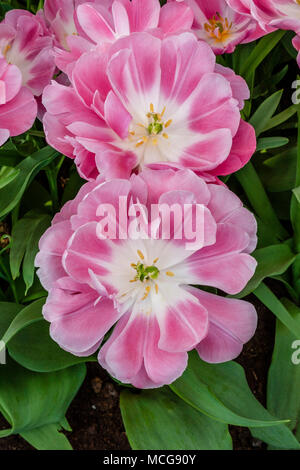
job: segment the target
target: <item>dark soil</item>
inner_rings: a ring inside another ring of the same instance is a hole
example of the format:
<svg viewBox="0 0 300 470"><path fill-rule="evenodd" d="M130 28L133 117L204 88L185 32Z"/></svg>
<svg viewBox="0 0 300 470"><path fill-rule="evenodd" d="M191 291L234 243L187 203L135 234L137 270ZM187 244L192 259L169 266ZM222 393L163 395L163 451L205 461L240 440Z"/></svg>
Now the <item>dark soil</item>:
<svg viewBox="0 0 300 470"><path fill-rule="evenodd" d="M81 389L72 403L67 414L68 420L74 432L66 433L74 449L79 450L129 450L130 448L125 432L119 407L119 397L120 389L100 366L90 362L86 379ZM255 337L246 345L242 354L237 360L244 367L250 387L257 399L265 406L267 372L270 364L274 340L275 318L253 295L248 299L256 306L259 318L258 328ZM265 444L253 438L247 428L240 428L230 425L230 431L234 441L234 450L265 450ZM32 450L33 448L19 436L0 439L0 450ZM0 429L6 427L5 421L0 416Z"/></svg>

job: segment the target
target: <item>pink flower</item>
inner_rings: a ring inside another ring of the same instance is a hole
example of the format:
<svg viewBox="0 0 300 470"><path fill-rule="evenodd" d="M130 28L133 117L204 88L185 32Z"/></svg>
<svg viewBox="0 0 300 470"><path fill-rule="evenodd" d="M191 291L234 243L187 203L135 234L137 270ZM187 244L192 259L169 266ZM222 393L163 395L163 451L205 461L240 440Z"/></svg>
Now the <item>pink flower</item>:
<svg viewBox="0 0 300 470"><path fill-rule="evenodd" d="M49 84L54 72L55 67L54 60L50 52L52 47L52 40L48 33L40 15L35 16L26 10L11 10L6 14L5 18L0 24L0 53L4 56L8 63L16 65L22 73L22 82L24 86L28 87L35 96L40 96L45 86Z"/></svg>
<svg viewBox="0 0 300 470"><path fill-rule="evenodd" d="M228 5L225 0L184 0L184 3L180 0L180 4L186 3L192 9L195 18L192 29L195 31L199 39L206 41L212 48L216 54L232 53L237 45L247 43L253 41L259 37L267 33L260 28L256 20L249 15L237 12Z"/></svg>
<svg viewBox="0 0 300 470"><path fill-rule="evenodd" d="M53 83L44 91L43 102L47 110L44 120L45 133L49 144L69 157L74 158L80 174L87 179L94 179L100 171L111 177L128 177L133 170L138 170L148 164L160 162L171 162L197 171L208 172L215 176L232 173L246 164L255 151L256 143L254 129L240 118L240 113L244 100L249 98L249 91L245 81L226 68L218 66L211 48L204 42L198 41L192 33L186 33L161 39L146 33L133 33L132 35L119 40L109 49L109 53L94 51L84 54L77 62L72 75L72 87L66 87Z"/></svg>
<svg viewBox="0 0 300 470"><path fill-rule="evenodd" d="M10 136L16 136L25 132L32 126L36 116L37 110L37 105L31 92L26 88L22 86L22 76L20 70L14 65L9 65L3 57L0 57L0 146L4 144Z"/></svg>
<svg viewBox="0 0 300 470"><path fill-rule="evenodd" d="M190 285L212 286L234 295L245 286L255 271L256 261L249 254L256 246L256 223L253 215L244 208L240 200L226 187L207 183L189 170L159 170L145 169L141 174L131 176L130 180L111 180L105 183L103 179L85 184L76 198L65 206L40 241L40 251L36 259L40 280L49 293L43 312L46 319L51 323L50 335L62 348L76 355L87 355L93 353L102 345L98 356L99 362L117 379L140 388L155 388L172 382L182 374L187 364L187 351L196 347L202 359L211 363L228 361L239 355L243 346L255 332L257 320L255 309L248 302L216 296ZM187 249L186 239L174 236L182 226L183 218L179 217L169 232L162 218L148 219L154 203L171 209L176 204L182 211L187 203L194 208L196 203L202 205L203 248ZM102 210L108 203L115 211L117 224L118 234L108 238ZM141 213L144 221L148 221L151 230L132 232L135 222L140 222ZM114 325L114 329L108 340L102 344L103 338ZM146 240L142 233L152 234ZM135 237L126 235L136 233Z"/></svg>
<svg viewBox="0 0 300 470"><path fill-rule="evenodd" d="M293 42L293 45L297 51L298 52L297 61L299 68L300 66L300 36L298 35L296 35L293 39L292 44Z"/></svg>
<svg viewBox="0 0 300 470"><path fill-rule="evenodd" d="M82 54L93 49L97 46L111 45L118 39L134 32L152 31L158 34L169 34L191 29L193 19L193 13L187 5L173 3L160 7L159 0L108 0L104 3L100 0L87 3L79 0L75 2L78 6L74 15L75 20L66 29L57 28L63 32L64 38L64 50L56 48L56 63L59 68L70 75L76 61ZM73 2L66 2L65 8L71 9ZM64 18L71 18L70 11L65 11Z"/></svg>
<svg viewBox="0 0 300 470"><path fill-rule="evenodd" d="M298 0L226 0L233 8L239 11L247 11L260 23L261 27L267 30L268 28L273 28L292 30L296 32L300 32L300 5Z"/></svg>

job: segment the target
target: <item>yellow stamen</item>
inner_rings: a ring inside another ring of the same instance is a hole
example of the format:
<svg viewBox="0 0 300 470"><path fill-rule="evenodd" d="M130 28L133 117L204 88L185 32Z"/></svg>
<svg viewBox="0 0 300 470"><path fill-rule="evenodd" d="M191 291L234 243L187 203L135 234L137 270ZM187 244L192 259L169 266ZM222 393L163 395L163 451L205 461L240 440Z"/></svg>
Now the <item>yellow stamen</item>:
<svg viewBox="0 0 300 470"><path fill-rule="evenodd" d="M151 102L150 107L151 114L152 113L154 113L154 106Z"/></svg>
<svg viewBox="0 0 300 470"><path fill-rule="evenodd" d="M153 264L157 263L159 259L160 258L156 258L153 262Z"/></svg>
<svg viewBox="0 0 300 470"><path fill-rule="evenodd" d="M164 133L162 134L165 139L168 139L169 137L167 133Z"/></svg>
<svg viewBox="0 0 300 470"><path fill-rule="evenodd" d="M7 53L11 48L11 45L8 44L4 49L3 54L5 58Z"/></svg>
<svg viewBox="0 0 300 470"><path fill-rule="evenodd" d="M133 263L132 262L131 267L136 268L137 266L137 265Z"/></svg>
<svg viewBox="0 0 300 470"><path fill-rule="evenodd" d="M138 281L135 279L131 280L130 279L130 283L133 283Z"/></svg>
<svg viewBox="0 0 300 470"><path fill-rule="evenodd" d="M140 141L134 146L139 147L144 144L144 141L142 141L144 140Z"/></svg>
<svg viewBox="0 0 300 470"><path fill-rule="evenodd" d="M130 135L134 136L136 134L134 133L136 132L132 131L131 130Z"/></svg>
<svg viewBox="0 0 300 470"><path fill-rule="evenodd" d="M174 277L175 275L173 272L169 271L167 271L166 274L167 276Z"/></svg>
<svg viewBox="0 0 300 470"><path fill-rule="evenodd" d="M158 139L157 138L153 138L152 141L152 145L156 146L158 143Z"/></svg>
<svg viewBox="0 0 300 470"><path fill-rule="evenodd" d="M146 291L142 299L140 300L145 300L148 296L151 290L151 288L152 287L148 286L146 287Z"/></svg>
<svg viewBox="0 0 300 470"><path fill-rule="evenodd" d="M164 106L163 110L160 115L162 117L163 117L166 110L166 106Z"/></svg>
<svg viewBox="0 0 300 470"><path fill-rule="evenodd" d="M172 119L171 119L167 121L164 126L165 126L165 128L169 127L171 125L172 121Z"/></svg>
<svg viewBox="0 0 300 470"><path fill-rule="evenodd" d="M155 289L157 295L158 293L158 289L159 291L158 287L157 283L156 285L155 283Z"/></svg>
<svg viewBox="0 0 300 470"><path fill-rule="evenodd" d="M142 252L139 250L137 250L137 253L141 260L144 260L144 256Z"/></svg>

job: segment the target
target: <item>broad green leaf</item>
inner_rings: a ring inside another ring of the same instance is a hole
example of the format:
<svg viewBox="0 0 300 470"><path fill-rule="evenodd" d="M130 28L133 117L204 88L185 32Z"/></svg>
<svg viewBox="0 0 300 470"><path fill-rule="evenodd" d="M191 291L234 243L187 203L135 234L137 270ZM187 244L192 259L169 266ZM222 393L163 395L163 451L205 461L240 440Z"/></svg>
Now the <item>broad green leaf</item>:
<svg viewBox="0 0 300 470"><path fill-rule="evenodd" d="M296 180L297 158L297 147L293 147L273 157L266 159L263 164L261 168L260 175L266 189L271 192L278 192L289 191L295 187Z"/></svg>
<svg viewBox="0 0 300 470"><path fill-rule="evenodd" d="M276 416L283 417L287 417L291 420L288 425L292 431L296 431L296 427L300 427L300 366L299 362L300 354L297 355L297 349L300 350L300 337L290 332L281 322L277 321L275 344L272 361L269 371L267 394L267 400L268 408L271 413L276 413ZM300 325L300 308L287 299L282 302L295 321Z"/></svg>
<svg viewBox="0 0 300 470"><path fill-rule="evenodd" d="M18 175L20 171L14 168L6 167L2 167L0 170L0 189L4 187L8 184L12 182ZM0 157L1 159L1 155Z"/></svg>
<svg viewBox="0 0 300 470"><path fill-rule="evenodd" d="M26 216L18 221L13 228L12 233L12 246L10 252L10 266L13 279L15 279L19 276L21 264L23 259L23 276L27 291L33 283L34 277L34 263L35 257L38 251L38 244L42 235L50 225L51 221L50 215L41 213L34 211L30 211Z"/></svg>
<svg viewBox="0 0 300 470"><path fill-rule="evenodd" d="M258 151L270 149L277 148L287 145L289 143L289 139L282 137L267 137L265 138L261 138L258 140L257 147L256 151L259 152Z"/></svg>
<svg viewBox="0 0 300 470"><path fill-rule="evenodd" d="M77 357L61 349L51 338L49 332L49 323L43 319L24 328L20 331L9 341L7 346L9 353L13 359L23 366L33 371L40 372L46 372L57 371L73 365L89 361L96 361L95 357Z"/></svg>
<svg viewBox="0 0 300 470"><path fill-rule="evenodd" d="M283 90L279 90L272 95L267 98L258 108L250 120L250 124L252 124L255 129L257 137L259 136L267 125L277 109L280 102L282 96Z"/></svg>
<svg viewBox="0 0 300 470"><path fill-rule="evenodd" d="M121 394L120 406L127 436L133 450L232 450L232 444L227 426L209 418L191 407L165 387L161 389L143 391L139 393L123 390Z"/></svg>
<svg viewBox="0 0 300 470"><path fill-rule="evenodd" d="M274 426L283 422L279 420L268 413L260 403L255 398L248 386L243 368L236 363L232 362L221 364L210 364L206 363L200 359L196 351L192 351L189 356L189 362L188 367L182 376L172 384L170 386L175 393L189 404L208 416L221 422L241 426L253 427Z"/></svg>
<svg viewBox="0 0 300 470"><path fill-rule="evenodd" d="M269 34L262 38L258 43L249 56L247 60L245 60L240 70L240 74L248 79L254 73L257 68L261 63L274 48L282 38L285 34L285 31L278 30L271 34Z"/></svg>
<svg viewBox="0 0 300 470"><path fill-rule="evenodd" d="M6 215L18 204L31 180L33 179L40 170L46 166L57 157L58 153L50 147L48 146L30 156L24 159L16 168L19 172L16 178L9 184L0 190L0 218L2 218Z"/></svg>
<svg viewBox="0 0 300 470"><path fill-rule="evenodd" d="M15 303L5 302L0 302L0 338L3 336L16 316L23 308L23 306Z"/></svg>
<svg viewBox="0 0 300 470"><path fill-rule="evenodd" d="M60 432L60 426L56 424L47 424L47 425L20 433L21 436L34 447L38 450L49 450L49 442L52 450L72 450L72 447L66 436Z"/></svg>
<svg viewBox="0 0 300 470"><path fill-rule="evenodd" d="M286 238L287 233L280 223L259 177L254 167L250 161L247 165L236 173L236 177L242 186L256 214L264 224L271 226L275 235L282 239Z"/></svg>
<svg viewBox="0 0 300 470"><path fill-rule="evenodd" d="M269 288L262 282L259 287L253 292L259 300L287 327L291 332L295 334L300 338L300 324L291 316L289 312L283 304Z"/></svg>
<svg viewBox="0 0 300 470"><path fill-rule="evenodd" d="M298 340L298 351L300 348L300 340L284 326L281 322L277 320L276 329L276 338L272 361L269 371L267 391L267 404L269 412L281 418L287 417L291 420L286 426L296 434L299 428L300 410L300 364L292 361L294 355L297 360L296 348L293 349L294 342ZM283 303L297 323L300 324L300 309L286 298ZM272 447L283 448L297 448L295 443L295 447L284 446L282 440L279 440L277 444L274 442ZM257 429L254 434L257 438L264 440L264 436Z"/></svg>
<svg viewBox="0 0 300 470"><path fill-rule="evenodd" d="M84 365L79 365L56 372L44 374L36 373L27 370L10 360L8 364L0 369L0 410L12 428L6 430L0 431L0 438L12 434L22 434L25 439L28 432L29 441L34 442L34 436L29 432L50 425L56 425L57 429L63 420L67 410L83 381L85 376L86 370ZM44 442L43 447L50 450L57 447L59 439L53 432L48 430L48 443L45 447L45 439L41 437L40 444ZM61 439L62 448L66 448L65 440ZM36 444L38 444L38 440L35 436Z"/></svg>
<svg viewBox="0 0 300 470"><path fill-rule="evenodd" d="M292 264L296 260L296 255L291 250L289 246L284 244L279 244L256 250L252 255L257 260L258 264L254 275L242 292L235 296L237 298L242 298L248 295L256 289L265 278L283 274Z"/></svg>
<svg viewBox="0 0 300 470"><path fill-rule="evenodd" d="M262 132L265 132L279 126L284 123L288 120L295 114L297 113L298 106L297 105L293 105L288 108L287 109L271 118L265 127L264 127Z"/></svg>
<svg viewBox="0 0 300 470"><path fill-rule="evenodd" d="M188 367L181 378L180 378L171 385L172 390L188 403L193 406L198 410L222 422L249 427L256 433L257 430L263 434L265 442L275 445L280 440L285 447L298 448L298 445L289 429L284 424L285 420L280 420L271 415L256 399L252 393L248 385L243 368L238 364L234 362L230 362L221 364L207 364L200 359L197 353L194 350L190 355Z"/></svg>
<svg viewBox="0 0 300 470"><path fill-rule="evenodd" d="M37 321L42 320L42 308L45 302L45 299L40 299L35 302L24 308L16 315L3 336L2 341L6 344L20 331L24 328L28 326Z"/></svg>

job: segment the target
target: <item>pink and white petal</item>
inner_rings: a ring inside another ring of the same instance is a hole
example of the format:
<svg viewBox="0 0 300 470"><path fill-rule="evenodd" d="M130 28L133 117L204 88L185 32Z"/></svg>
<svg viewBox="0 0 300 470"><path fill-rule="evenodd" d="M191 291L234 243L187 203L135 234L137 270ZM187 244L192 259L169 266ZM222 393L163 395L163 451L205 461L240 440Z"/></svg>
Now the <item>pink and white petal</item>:
<svg viewBox="0 0 300 470"><path fill-rule="evenodd" d="M150 102L157 108L159 103L160 79L161 74L160 65L160 57L161 41L150 34L144 33L137 33L121 39L112 46L112 57L109 62L107 72L111 83L116 94L130 113L134 112L144 118L145 109L149 109Z"/></svg>
<svg viewBox="0 0 300 470"><path fill-rule="evenodd" d="M232 145L232 135L230 129L218 129L206 134L194 133L192 136L191 140L197 139L197 142L186 146L183 151L179 163L194 170L205 171L210 171L217 167L226 160L230 152Z"/></svg>
<svg viewBox="0 0 300 470"><path fill-rule="evenodd" d="M195 89L204 74L214 72L216 58L210 47L204 42L198 42L194 35L190 33L184 33L179 35L166 38L162 43L161 56L161 91L163 95L165 104L169 98L179 104L183 104Z"/></svg>
<svg viewBox="0 0 300 470"><path fill-rule="evenodd" d="M80 291L76 293L69 292L64 294L62 300L66 301L65 306L72 299L72 311L70 305L66 308L66 312L51 322L50 333L53 340L57 342L60 346L76 355L88 351L97 346L103 337L119 318L119 313L115 308L112 300L104 298L96 302L97 293L94 290L89 299L84 293L85 299L76 299L82 295ZM55 310L57 303L56 295L60 295L55 288L50 293L46 305L44 308L45 314L52 309ZM77 300L80 305L75 305ZM86 300L85 305L82 300Z"/></svg>
<svg viewBox="0 0 300 470"><path fill-rule="evenodd" d="M114 92L110 91L107 96L104 106L105 119L110 128L122 139L128 138L129 133L129 126L132 120L132 116L128 112Z"/></svg>
<svg viewBox="0 0 300 470"><path fill-rule="evenodd" d="M43 123L46 139L49 145L70 158L74 158L74 147L66 137L70 137L71 135L63 124L59 121L58 117L50 113L46 112L43 118Z"/></svg>
<svg viewBox="0 0 300 470"><path fill-rule="evenodd" d="M68 241L72 234L70 222L67 220L55 224L50 227L41 238L39 244L39 250L40 250L35 259L35 266L39 268L38 273L41 283L46 290L50 290L56 280L66 275L65 271L62 264L62 256Z"/></svg>
<svg viewBox="0 0 300 470"><path fill-rule="evenodd" d="M216 245L205 247L192 255L185 262L185 266L181 267L186 278L186 282L190 284L197 284L216 287L230 294L234 295L240 292L246 285L252 277L255 271L257 264L256 260L248 254L241 251L247 250L250 242L249 236L246 232L242 232L238 227L227 223L218 225ZM178 267L178 276L181 271Z"/></svg>
<svg viewBox="0 0 300 470"><path fill-rule="evenodd" d="M143 314L136 314L126 313L118 322L111 336L100 350L98 358L100 364L112 375L119 380L125 383L130 383L132 379L138 374L142 366L143 362L145 340L148 328L148 317Z"/></svg>
<svg viewBox="0 0 300 470"><path fill-rule="evenodd" d="M215 71L220 74L224 77L230 82L232 93L233 98L238 99L240 109L243 109L244 105L244 101L250 99L250 91L248 86L245 80L240 76L234 73L232 69L223 66L219 64L216 64Z"/></svg>
<svg viewBox="0 0 300 470"><path fill-rule="evenodd" d="M208 328L208 317L206 309L199 303L197 299L179 287L175 292L174 286L164 282L157 294L153 294L152 299L153 312L155 313L159 325L160 333L158 344L159 349L173 353L181 353L190 350L206 336Z"/></svg>
<svg viewBox="0 0 300 470"><path fill-rule="evenodd" d="M157 0L132 0L130 3L126 0L120 0L116 3L121 3L126 9L129 21L130 32L140 32L145 31L156 28L158 26L160 11L160 6ZM122 28L119 29L122 30Z"/></svg>
<svg viewBox="0 0 300 470"><path fill-rule="evenodd" d="M181 376L187 366L188 356L186 352L169 352L160 347L160 340L161 334L159 325L157 320L154 316L150 318L144 350L144 364L147 375L153 383L151 384L146 384L148 388L154 388L171 383ZM134 383L139 383L144 386L139 376L139 381L135 378Z"/></svg>
<svg viewBox="0 0 300 470"><path fill-rule="evenodd" d="M37 115L37 104L31 92L26 87L22 87L19 93L11 100L5 104L0 105L0 128L4 129L8 129L11 136L16 136L21 134L31 128L34 122Z"/></svg>
<svg viewBox="0 0 300 470"><path fill-rule="evenodd" d="M9 101L16 97L20 90L22 85L22 75L20 71L17 66L7 64L5 59L0 59L1 63L0 83L4 85L1 86L0 101L0 105L4 104Z"/></svg>
<svg viewBox="0 0 300 470"><path fill-rule="evenodd" d="M239 127L237 132L233 139L232 143L232 147L229 155L227 159L213 170L211 174L218 176L223 175L227 175L233 173L237 171L246 165L256 150L257 142L254 128L250 124L246 122L241 119Z"/></svg>
<svg viewBox="0 0 300 470"><path fill-rule="evenodd" d="M104 102L107 95L111 89L111 86L106 75L107 59L107 54L95 51L91 51L82 55L77 62L73 70L72 81L74 87L78 95L89 108L93 103L95 92L98 92L102 102Z"/></svg>
<svg viewBox="0 0 300 470"><path fill-rule="evenodd" d="M163 6L160 13L159 27L163 30L165 34L177 33L181 31L190 30L192 26L194 18L194 15L190 7L183 3L182 4L173 2L172 3L168 3Z"/></svg>
<svg viewBox="0 0 300 470"><path fill-rule="evenodd" d="M113 42L115 39L115 32L113 29L112 21L112 17L106 9L100 5L94 5L90 3L84 3L86 4L79 5L77 9L77 16L79 24L82 29L89 38L97 44L101 44L103 42Z"/></svg>
<svg viewBox="0 0 300 470"><path fill-rule="evenodd" d="M209 317L209 327L207 336L199 344L196 348L201 358L205 361L211 363L219 363L229 361L235 359L241 352L244 344L248 342L253 336L256 330L257 324L257 314L254 307L251 303L242 300L230 299L218 296L190 287L189 286L188 291L197 297L200 303L207 309Z"/></svg>
<svg viewBox="0 0 300 470"><path fill-rule="evenodd" d="M138 161L136 156L134 152L121 150L113 147L104 149L96 153L96 163L99 173L104 174L108 179L113 178L129 178L133 169L137 166Z"/></svg>
<svg viewBox="0 0 300 470"><path fill-rule="evenodd" d="M97 222L91 222L78 228L71 237L63 256L63 265L66 271L74 280L91 285L90 269L97 276L106 276L110 273L109 268L109 263L112 258L112 243L106 239L100 239L97 235ZM96 252L98 256L94 256Z"/></svg>

